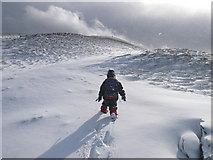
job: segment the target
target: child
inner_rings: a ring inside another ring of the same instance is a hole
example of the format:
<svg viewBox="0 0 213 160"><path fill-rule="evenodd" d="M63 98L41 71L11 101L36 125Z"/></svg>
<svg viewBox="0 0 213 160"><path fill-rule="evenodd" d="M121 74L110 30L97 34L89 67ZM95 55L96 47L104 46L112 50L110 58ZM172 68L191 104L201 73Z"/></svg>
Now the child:
<svg viewBox="0 0 213 160"><path fill-rule="evenodd" d="M118 113L117 112L117 108L118 92L122 98L122 100L126 101L126 96L125 91L124 91L121 83L115 78L115 74L114 70L109 70L107 74L107 79L105 79L100 88L99 95L98 99L96 101L100 102L102 98L102 96L104 100L101 107L101 112L105 114L107 113L107 106L109 106L110 114L112 116L117 117Z"/></svg>

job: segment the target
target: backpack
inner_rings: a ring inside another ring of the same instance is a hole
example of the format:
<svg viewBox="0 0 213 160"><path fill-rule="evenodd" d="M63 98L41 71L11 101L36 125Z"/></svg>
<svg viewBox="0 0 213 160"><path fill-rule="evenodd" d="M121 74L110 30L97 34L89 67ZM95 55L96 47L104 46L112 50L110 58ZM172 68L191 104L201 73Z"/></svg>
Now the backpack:
<svg viewBox="0 0 213 160"><path fill-rule="evenodd" d="M104 89L104 98L109 99L114 99L118 98L118 81L115 79L114 79L109 78L105 80Z"/></svg>

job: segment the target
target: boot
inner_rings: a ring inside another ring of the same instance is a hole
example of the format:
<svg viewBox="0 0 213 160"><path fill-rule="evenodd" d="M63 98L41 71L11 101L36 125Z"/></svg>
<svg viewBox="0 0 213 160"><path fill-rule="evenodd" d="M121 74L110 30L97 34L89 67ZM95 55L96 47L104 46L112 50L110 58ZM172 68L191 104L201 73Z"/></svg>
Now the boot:
<svg viewBox="0 0 213 160"><path fill-rule="evenodd" d="M105 114L107 113L107 107L103 106L101 106L101 112Z"/></svg>
<svg viewBox="0 0 213 160"><path fill-rule="evenodd" d="M113 112L115 115L118 115L117 110L118 109L112 108L114 109L110 109L110 116Z"/></svg>

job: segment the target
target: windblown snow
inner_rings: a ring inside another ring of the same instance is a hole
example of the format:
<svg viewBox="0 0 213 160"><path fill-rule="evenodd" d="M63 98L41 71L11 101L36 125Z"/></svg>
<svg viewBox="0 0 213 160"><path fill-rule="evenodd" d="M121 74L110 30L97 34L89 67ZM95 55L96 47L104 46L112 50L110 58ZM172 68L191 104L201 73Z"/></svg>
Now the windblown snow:
<svg viewBox="0 0 213 160"><path fill-rule="evenodd" d="M211 115L211 81L210 54L205 52L179 48L147 50L141 47L113 37L86 36L68 33L53 33L49 34L19 35L2 35L2 158L9 158L202 158L211 158L211 127L210 123ZM99 111L101 104L95 101L101 84L110 68L114 68L118 80L122 83L127 94L127 102L118 101L118 119L113 123L108 114L103 114Z"/></svg>

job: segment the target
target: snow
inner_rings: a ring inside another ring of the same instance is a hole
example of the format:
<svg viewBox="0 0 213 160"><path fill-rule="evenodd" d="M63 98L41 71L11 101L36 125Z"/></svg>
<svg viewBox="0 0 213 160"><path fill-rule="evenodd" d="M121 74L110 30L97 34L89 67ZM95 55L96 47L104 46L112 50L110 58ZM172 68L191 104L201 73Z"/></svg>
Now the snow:
<svg viewBox="0 0 213 160"><path fill-rule="evenodd" d="M181 152L185 154L187 158L195 158L200 157L201 154L200 149L200 142L198 137L192 132L188 132L184 133L181 137L179 144L179 148L181 151Z"/></svg>
<svg viewBox="0 0 213 160"><path fill-rule="evenodd" d="M119 69L114 60L118 59L122 66L120 59L127 54L134 59L131 62L127 59L122 58L123 64L134 63L135 56L141 56L140 53L144 50L125 42L119 41L115 39L92 37L88 37L65 34L65 38L60 34L47 35L36 35L32 36L28 35L17 38L6 38L3 41L3 55L2 98L2 132L3 136L2 145L3 158L189 158L200 158L203 153L206 157L211 157L210 145L211 127L210 123L211 115L211 96L202 92L187 92L187 90L172 90L161 85L151 84L149 79L142 79L131 72L132 68L124 70L129 74L121 74L122 68ZM108 114L103 114L99 112L101 103L95 102L101 83L106 77L107 70L111 67L115 69L118 80L122 83L127 94L127 101L118 100L118 119L113 122ZM52 46L57 38L64 43L63 48L59 42L53 47L61 46L56 52ZM48 45L41 47L39 42L43 42L45 39ZM34 46L30 44L36 39ZM105 63L111 61L112 66ZM59 55L60 51L64 52ZM25 46L32 46L28 48Z"/></svg>
<svg viewBox="0 0 213 160"><path fill-rule="evenodd" d="M207 158L212 157L212 148L211 148L212 143L211 136L212 138L211 129L211 122L210 120L212 119L208 119L208 121L206 121L202 120L201 125L201 133L202 131L201 135L202 133L201 140L201 144L202 144L201 148L203 152L203 156L205 159L209 159Z"/></svg>

